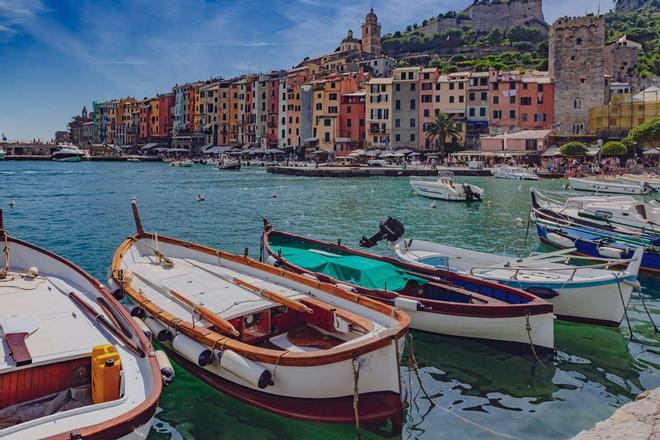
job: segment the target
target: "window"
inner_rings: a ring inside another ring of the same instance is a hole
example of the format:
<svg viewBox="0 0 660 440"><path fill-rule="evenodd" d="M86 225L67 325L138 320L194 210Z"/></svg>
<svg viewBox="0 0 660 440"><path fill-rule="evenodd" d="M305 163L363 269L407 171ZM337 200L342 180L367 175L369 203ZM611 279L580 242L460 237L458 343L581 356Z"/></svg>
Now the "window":
<svg viewBox="0 0 660 440"><path fill-rule="evenodd" d="M531 97L521 97L521 105L526 106L528 106L532 104Z"/></svg>
<svg viewBox="0 0 660 440"><path fill-rule="evenodd" d="M416 83L411 83L410 86L410 91L416 91Z"/></svg>
<svg viewBox="0 0 660 440"><path fill-rule="evenodd" d="M398 119L395 119L395 128L400 128L400 124L401 126L400 121L401 123L400 119L396 118Z"/></svg>
<svg viewBox="0 0 660 440"><path fill-rule="evenodd" d="M487 92L482 92L481 95L481 99L482 101L486 101L487 99Z"/></svg>
<svg viewBox="0 0 660 440"><path fill-rule="evenodd" d="M528 151L535 151L537 148L537 141L534 139L526 139L525 142L525 149Z"/></svg>
<svg viewBox="0 0 660 440"><path fill-rule="evenodd" d="M494 96L493 99L493 104L495 105L499 104L499 98L498 96Z"/></svg>
<svg viewBox="0 0 660 440"><path fill-rule="evenodd" d="M521 116L521 121L523 122L527 122L528 118L528 114L526 113L522 113Z"/></svg>
<svg viewBox="0 0 660 440"><path fill-rule="evenodd" d="M514 96L510 96L509 98L510 104L515 104L516 102L516 97Z"/></svg>
<svg viewBox="0 0 660 440"><path fill-rule="evenodd" d="M329 100L337 100L337 93L330 93L329 96Z"/></svg>
<svg viewBox="0 0 660 440"><path fill-rule="evenodd" d="M410 121L410 128L415 128L416 126L416 120L415 118L411 118Z"/></svg>
<svg viewBox="0 0 660 440"><path fill-rule="evenodd" d="M400 142L400 134L396 133L398 134L395 134L395 140L396 142Z"/></svg>
<svg viewBox="0 0 660 440"><path fill-rule="evenodd" d="M441 99L440 95L436 95L435 98L435 102L438 103L442 100Z"/></svg>
<svg viewBox="0 0 660 440"><path fill-rule="evenodd" d="M424 109L424 117L430 117L430 113L429 109Z"/></svg>
<svg viewBox="0 0 660 440"><path fill-rule="evenodd" d="M449 83L449 90L454 90L455 88L455 84L453 83Z"/></svg>
<svg viewBox="0 0 660 440"><path fill-rule="evenodd" d="M416 138L416 137L415 133L411 133L410 136L410 140L411 142L415 142Z"/></svg>
<svg viewBox="0 0 660 440"><path fill-rule="evenodd" d="M453 103L455 102L455 98L453 95L449 97L449 103Z"/></svg>
<svg viewBox="0 0 660 440"><path fill-rule="evenodd" d="M475 94L474 92L470 92L469 95L469 99L470 101L474 101L475 99Z"/></svg>
<svg viewBox="0 0 660 440"><path fill-rule="evenodd" d="M582 39L578 37L576 40L576 44L579 45L583 44L582 43Z"/></svg>
<svg viewBox="0 0 660 440"><path fill-rule="evenodd" d="M411 99L410 102L410 110L415 110L416 108L416 101L415 99Z"/></svg>
<svg viewBox="0 0 660 440"><path fill-rule="evenodd" d="M476 113L475 108L469 108L469 116L471 117L475 117L476 115Z"/></svg>
<svg viewBox="0 0 660 440"><path fill-rule="evenodd" d="M435 85L435 89L436 91L440 91L441 89L441 85L440 83L436 83Z"/></svg>
<svg viewBox="0 0 660 440"><path fill-rule="evenodd" d="M401 104L400 100L396 100L395 103L395 108L396 110L400 110L401 108Z"/></svg>
<svg viewBox="0 0 660 440"><path fill-rule="evenodd" d="M528 83L524 82L526 83L523 83L523 89L526 90L528 89Z"/></svg>
<svg viewBox="0 0 660 440"><path fill-rule="evenodd" d="M581 109L582 107L581 99L579 98L575 98L573 102L573 105L574 109Z"/></svg>
<svg viewBox="0 0 660 440"><path fill-rule="evenodd" d="M537 87L537 92L543 92L543 84L538 84Z"/></svg>
<svg viewBox="0 0 660 440"><path fill-rule="evenodd" d="M329 106L328 109L328 113L331 114L337 114L338 112L338 107L334 106Z"/></svg>
<svg viewBox="0 0 660 440"><path fill-rule="evenodd" d="M317 103L316 106L316 110L320 110L318 111L322 110L322 103Z"/></svg>
<svg viewBox="0 0 660 440"><path fill-rule="evenodd" d="M511 119L515 119L516 117L516 111L514 110L510 110L509 113L509 118Z"/></svg>
<svg viewBox="0 0 660 440"><path fill-rule="evenodd" d="M352 111L351 109L353 108L351 106L347 106L346 108L346 112L349 113L353 112Z"/></svg>
<svg viewBox="0 0 660 440"><path fill-rule="evenodd" d="M465 85L465 83L463 82L461 82L457 85L459 85L459 90L463 90Z"/></svg>
<svg viewBox="0 0 660 440"><path fill-rule="evenodd" d="M461 95L459 97L459 103L464 103L464 97L465 96Z"/></svg>
<svg viewBox="0 0 660 440"><path fill-rule="evenodd" d="M330 134L331 133L328 132L324 133L324 142L330 142Z"/></svg>
<svg viewBox="0 0 660 440"><path fill-rule="evenodd" d="M424 103L431 103L432 101L432 95L422 95L421 98L421 102Z"/></svg>
<svg viewBox="0 0 660 440"><path fill-rule="evenodd" d="M485 117L486 115L486 109L485 107L481 107L480 110L480 117Z"/></svg>
<svg viewBox="0 0 660 440"><path fill-rule="evenodd" d="M502 112L498 110L499 111L493 111L493 119L501 119L501 116Z"/></svg>
<svg viewBox="0 0 660 440"><path fill-rule="evenodd" d="M499 83L495 82L493 84L493 90L499 90Z"/></svg>
<svg viewBox="0 0 660 440"><path fill-rule="evenodd" d="M430 74L428 73L423 73L423 79L428 80L430 78Z"/></svg>
<svg viewBox="0 0 660 440"><path fill-rule="evenodd" d="M347 126L348 128L352 127L352 121L351 119L347 119L346 124L347 122Z"/></svg>
<svg viewBox="0 0 660 440"><path fill-rule="evenodd" d="M510 83L509 81L509 88L510 90L514 90L515 88L515 82L511 81Z"/></svg>
<svg viewBox="0 0 660 440"><path fill-rule="evenodd" d="M400 91L400 84L398 83L396 84L395 85L395 91Z"/></svg>
<svg viewBox="0 0 660 440"><path fill-rule="evenodd" d="M427 91L432 90L433 88L433 84L431 83L423 83L422 86L422 90Z"/></svg>

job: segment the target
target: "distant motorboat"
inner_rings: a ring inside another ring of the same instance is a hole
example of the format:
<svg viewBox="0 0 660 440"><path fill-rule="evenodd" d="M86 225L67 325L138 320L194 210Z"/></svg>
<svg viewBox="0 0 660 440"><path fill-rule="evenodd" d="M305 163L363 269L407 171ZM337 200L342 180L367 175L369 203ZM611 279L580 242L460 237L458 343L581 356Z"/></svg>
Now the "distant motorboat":
<svg viewBox="0 0 660 440"><path fill-rule="evenodd" d="M648 175L622 175L618 180L625 183L632 183L637 184L642 186L646 185L650 187L654 191L660 191L660 177L656 176Z"/></svg>
<svg viewBox="0 0 660 440"><path fill-rule="evenodd" d="M483 201L484 191L476 185L456 183L453 179L455 175L449 171L440 171L437 178L430 179L426 178L415 177L410 180L410 184L414 192L422 196L436 199L452 201Z"/></svg>
<svg viewBox="0 0 660 440"><path fill-rule="evenodd" d="M579 178L569 178L570 187L574 190L587 191L599 193L622 194L636 194L641 195L650 193L651 189L648 185L636 183L613 180L606 180Z"/></svg>
<svg viewBox="0 0 660 440"><path fill-rule="evenodd" d="M5 150L1 147L0 148L0 160L4 160L6 158L6 154Z"/></svg>
<svg viewBox="0 0 660 440"><path fill-rule="evenodd" d="M240 170L241 166L240 160L232 158L226 155L223 155L217 165L220 170L233 170L235 171Z"/></svg>
<svg viewBox="0 0 660 440"><path fill-rule="evenodd" d="M56 150L52 154L52 160L60 162L77 162L81 161L84 154L84 152L75 145L71 144L59 144Z"/></svg>
<svg viewBox="0 0 660 440"><path fill-rule="evenodd" d="M495 168L492 172L494 177L502 179L519 180L537 180L540 178L527 168L522 167L506 166Z"/></svg>
<svg viewBox="0 0 660 440"><path fill-rule="evenodd" d="M182 160L175 160L171 162L171 166L174 167L192 167L193 165L193 161L189 159L184 159Z"/></svg>
<svg viewBox="0 0 660 440"><path fill-rule="evenodd" d="M575 266L562 263L575 248L551 253L534 255L527 258L520 258L476 251L426 241L402 239L393 244L396 255L404 261L417 265L445 270L448 269L524 290L547 300L553 304L555 314L563 319L582 321L617 327L624 317L625 308L635 287L644 249L638 248L624 270L609 270L607 263L588 266Z"/></svg>

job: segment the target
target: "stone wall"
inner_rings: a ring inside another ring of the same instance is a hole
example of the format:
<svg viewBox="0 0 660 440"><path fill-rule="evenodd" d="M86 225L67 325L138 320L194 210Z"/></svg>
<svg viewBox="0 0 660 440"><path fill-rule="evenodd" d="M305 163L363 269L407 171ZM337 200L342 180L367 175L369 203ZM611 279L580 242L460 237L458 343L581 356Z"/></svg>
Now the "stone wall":
<svg viewBox="0 0 660 440"><path fill-rule="evenodd" d="M605 63L606 73L612 76L612 81L617 82L626 82L630 83L632 92L640 92L640 78L638 68L638 54L639 50L634 47L621 45L613 43L606 46L605 55Z"/></svg>
<svg viewBox="0 0 660 440"><path fill-rule="evenodd" d="M514 25L523 24L537 27L547 33L548 26L545 22L542 9L542 0L476 0L462 12L470 18L444 18L431 20L427 25L417 29L428 36L451 28L469 27L479 32L489 32L492 28L497 27L504 30Z"/></svg>
<svg viewBox="0 0 660 440"><path fill-rule="evenodd" d="M605 103L607 85L605 81L606 68L605 61L605 17L589 17L563 18L556 21L550 29L549 62L549 73L555 81L555 99L556 131L560 134L585 134L588 124L588 112L591 107Z"/></svg>

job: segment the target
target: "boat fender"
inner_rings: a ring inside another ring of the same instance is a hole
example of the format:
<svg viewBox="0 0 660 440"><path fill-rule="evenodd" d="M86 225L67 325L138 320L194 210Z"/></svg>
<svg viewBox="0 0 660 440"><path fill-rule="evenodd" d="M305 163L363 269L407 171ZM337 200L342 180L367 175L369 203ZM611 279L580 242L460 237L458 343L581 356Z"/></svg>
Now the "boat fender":
<svg viewBox="0 0 660 440"><path fill-rule="evenodd" d="M31 266L26 270L25 275L28 278L34 279L34 278L38 277L39 273L39 271L37 267L35 266Z"/></svg>
<svg viewBox="0 0 660 440"><path fill-rule="evenodd" d="M530 293L540 298L545 299L551 299L556 297L560 294L557 291L551 288L545 287L536 286L532 286L524 289L525 291Z"/></svg>
<svg viewBox="0 0 660 440"><path fill-rule="evenodd" d="M150 329L140 318L133 316L133 319L140 329L148 339L151 339L152 335L152 333Z"/></svg>
<svg viewBox="0 0 660 440"><path fill-rule="evenodd" d="M556 245L563 248L569 248L574 247L575 242L567 237L552 232L548 232L546 236L547 240Z"/></svg>
<svg viewBox="0 0 660 440"><path fill-rule="evenodd" d="M401 309L411 311L420 311L424 309L424 305L418 301L413 299L406 298L400 297L396 297L394 300L394 306Z"/></svg>
<svg viewBox="0 0 660 440"><path fill-rule="evenodd" d="M175 372L173 367L169 359L166 355L164 351L160 350L155 351L157 361L159 365L160 370L164 386L168 386L173 382L175 378Z"/></svg>
<svg viewBox="0 0 660 440"><path fill-rule="evenodd" d="M137 306L132 303L122 303L122 305L130 314L132 316L140 318L143 318L146 314L143 308Z"/></svg>
<svg viewBox="0 0 660 440"><path fill-rule="evenodd" d="M126 296L122 287L119 287L112 292L114 297L119 301L120 301Z"/></svg>
<svg viewBox="0 0 660 440"><path fill-rule="evenodd" d="M146 317L145 322L146 326L150 329L153 336L155 336L156 340L160 342L168 341L172 339L172 335L169 329L162 325L162 323L155 319L150 317Z"/></svg>
<svg viewBox="0 0 660 440"><path fill-rule="evenodd" d="M271 255L269 256L268 256L266 260L267 264L277 267L281 266L280 265L279 261L274 257Z"/></svg>
<svg viewBox="0 0 660 440"><path fill-rule="evenodd" d="M231 350L227 349L218 353L219 365L226 370L257 387L263 389L272 384L272 376L271 372L263 367L259 364Z"/></svg>
<svg viewBox="0 0 660 440"><path fill-rule="evenodd" d="M212 364L214 358L212 350L205 346L182 334L177 334L172 341L172 345L175 351L190 361L202 367Z"/></svg>
<svg viewBox="0 0 660 440"><path fill-rule="evenodd" d="M606 246L602 246L597 249L600 255L603 256L607 257L621 259L624 252L624 250Z"/></svg>

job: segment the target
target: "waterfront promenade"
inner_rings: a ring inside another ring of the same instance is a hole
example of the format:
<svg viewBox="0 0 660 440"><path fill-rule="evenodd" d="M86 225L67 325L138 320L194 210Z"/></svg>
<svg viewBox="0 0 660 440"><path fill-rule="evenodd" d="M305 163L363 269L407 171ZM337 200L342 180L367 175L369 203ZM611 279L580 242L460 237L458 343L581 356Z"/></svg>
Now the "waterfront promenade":
<svg viewBox="0 0 660 440"><path fill-rule="evenodd" d="M400 167L331 167L327 166L311 167L283 166L274 166L266 168L268 173L312 177L362 177L385 176L436 176L439 171L450 171L457 176L492 176L490 167L478 170L465 167L439 167L433 168L429 166L411 167L404 168Z"/></svg>

